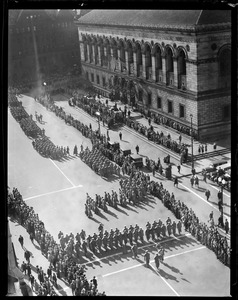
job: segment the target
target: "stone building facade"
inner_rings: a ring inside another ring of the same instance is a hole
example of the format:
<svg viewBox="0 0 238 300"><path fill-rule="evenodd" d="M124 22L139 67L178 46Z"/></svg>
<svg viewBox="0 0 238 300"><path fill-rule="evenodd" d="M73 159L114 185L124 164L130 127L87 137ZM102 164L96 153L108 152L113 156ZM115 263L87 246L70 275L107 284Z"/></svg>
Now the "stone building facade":
<svg viewBox="0 0 238 300"><path fill-rule="evenodd" d="M191 123L195 134L200 139L230 134L231 72L231 20L230 11L212 11L196 10L191 11L157 10L94 10L76 21L80 46L82 68L85 75L102 94L112 96L116 99L138 107L146 113L153 114L160 116L164 123L169 122L174 128L183 127L190 133Z"/></svg>
<svg viewBox="0 0 238 300"><path fill-rule="evenodd" d="M21 81L22 79L33 80L40 74L45 74L53 72L57 72L66 71L76 65L80 68L80 53L79 48L77 27L74 23L74 15L73 11L67 10L9 10L9 34L8 39L9 43L8 68L9 82L14 81Z"/></svg>

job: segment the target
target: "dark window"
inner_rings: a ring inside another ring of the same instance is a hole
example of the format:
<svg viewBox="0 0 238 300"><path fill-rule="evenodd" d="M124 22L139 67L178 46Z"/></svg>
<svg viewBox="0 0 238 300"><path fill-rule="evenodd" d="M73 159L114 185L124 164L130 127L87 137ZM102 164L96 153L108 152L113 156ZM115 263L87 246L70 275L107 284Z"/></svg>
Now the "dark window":
<svg viewBox="0 0 238 300"><path fill-rule="evenodd" d="M148 93L148 106L151 106L152 99L150 98L152 98L150 93L149 95Z"/></svg>
<svg viewBox="0 0 238 300"><path fill-rule="evenodd" d="M98 74L97 77L97 84L100 84L100 79Z"/></svg>
<svg viewBox="0 0 238 300"><path fill-rule="evenodd" d="M230 107L231 106L227 105L223 107L223 118L226 119L230 118Z"/></svg>
<svg viewBox="0 0 238 300"><path fill-rule="evenodd" d="M107 85L106 84L106 80L105 77L102 77L103 81L103 86Z"/></svg>
<svg viewBox="0 0 238 300"><path fill-rule="evenodd" d="M185 113L185 109L183 104L182 106L180 103L179 108L179 116L180 118L184 118Z"/></svg>
<svg viewBox="0 0 238 300"><path fill-rule="evenodd" d="M161 99L160 97L157 97L157 108L160 109L161 109L162 106Z"/></svg>
<svg viewBox="0 0 238 300"><path fill-rule="evenodd" d="M95 74L91 73L91 81L94 82L94 75Z"/></svg>
<svg viewBox="0 0 238 300"><path fill-rule="evenodd" d="M168 100L168 113L172 113L173 112L173 108L172 101Z"/></svg>

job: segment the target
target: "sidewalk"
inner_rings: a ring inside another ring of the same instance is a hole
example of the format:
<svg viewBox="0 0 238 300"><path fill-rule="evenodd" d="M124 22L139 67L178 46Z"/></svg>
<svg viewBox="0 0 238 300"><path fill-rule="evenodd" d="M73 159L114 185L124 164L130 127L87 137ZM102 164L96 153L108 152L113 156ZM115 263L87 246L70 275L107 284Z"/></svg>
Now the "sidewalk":
<svg viewBox="0 0 238 300"><path fill-rule="evenodd" d="M25 228L18 224L10 220L9 221L9 225L12 236L12 240L14 247L17 259L18 266L19 270L23 261L27 262L24 257L24 248L31 252L31 256L30 261L32 274L35 278L38 284L39 283L36 271L36 266L42 267L43 271L46 273L48 267L50 263L45 256L41 253L39 244L35 241L32 243L27 232ZM71 289L66 285L64 281L57 279L58 289L54 288L56 292L59 296L65 295L70 296L72 295ZM24 247L22 248L18 240L18 239L21 234L24 239ZM16 291L16 295L21 295L19 287L19 282L15 283ZM28 277L26 274L24 277L24 281L30 286L30 282ZM33 296L37 295L33 289Z"/></svg>

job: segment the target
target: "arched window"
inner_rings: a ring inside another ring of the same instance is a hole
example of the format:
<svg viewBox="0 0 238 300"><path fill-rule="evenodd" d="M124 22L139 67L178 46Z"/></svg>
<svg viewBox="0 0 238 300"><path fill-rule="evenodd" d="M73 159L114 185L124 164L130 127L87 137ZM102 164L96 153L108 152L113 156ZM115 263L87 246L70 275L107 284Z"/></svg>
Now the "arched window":
<svg viewBox="0 0 238 300"><path fill-rule="evenodd" d="M178 56L178 88L186 89L186 64L185 55L184 51L180 50Z"/></svg>
<svg viewBox="0 0 238 300"><path fill-rule="evenodd" d="M95 64L98 64L98 46L96 43L92 46L94 46L95 60Z"/></svg>
<svg viewBox="0 0 238 300"><path fill-rule="evenodd" d="M156 46L155 51L155 68L156 78L156 82L161 82L162 80L162 59L161 50L159 46Z"/></svg>
<svg viewBox="0 0 238 300"><path fill-rule="evenodd" d="M137 43L137 49L136 53L137 63L137 76L141 76L142 74L142 56L141 47L139 43Z"/></svg>
<svg viewBox="0 0 238 300"><path fill-rule="evenodd" d="M166 51L166 84L169 85L173 85L173 74L174 70L173 65L173 57L172 50L168 47Z"/></svg>
<svg viewBox="0 0 238 300"><path fill-rule="evenodd" d="M126 67L125 64L125 49L124 44L121 40L120 45L120 56L121 66L121 70L119 71L124 71L122 70Z"/></svg>
<svg viewBox="0 0 238 300"><path fill-rule="evenodd" d="M88 59L87 45L86 41L85 43L84 41L84 53L85 61L89 60Z"/></svg>
<svg viewBox="0 0 238 300"><path fill-rule="evenodd" d="M146 79L152 79L152 67L151 69L152 64L151 53L151 49L148 44L147 46L146 44L145 53L145 61L146 75Z"/></svg>
<svg viewBox="0 0 238 300"><path fill-rule="evenodd" d="M220 52L218 60L219 64L219 79L220 77L219 83L219 87L230 87L231 83L231 50L227 48L225 48Z"/></svg>
<svg viewBox="0 0 238 300"><path fill-rule="evenodd" d="M89 46L89 62L91 63L93 60L93 53L92 48L92 44L90 41Z"/></svg>

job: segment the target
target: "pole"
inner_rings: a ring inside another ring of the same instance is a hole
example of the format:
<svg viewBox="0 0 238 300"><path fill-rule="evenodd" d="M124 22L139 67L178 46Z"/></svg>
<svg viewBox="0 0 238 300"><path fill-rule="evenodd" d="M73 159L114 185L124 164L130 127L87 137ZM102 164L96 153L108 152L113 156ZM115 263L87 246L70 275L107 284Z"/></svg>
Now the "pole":
<svg viewBox="0 0 238 300"><path fill-rule="evenodd" d="M223 183L221 186L221 204L222 210L221 210L222 224L222 228L224 224L223 219Z"/></svg>
<svg viewBox="0 0 238 300"><path fill-rule="evenodd" d="M193 115L191 114L190 113L191 121L191 146L192 154L191 159L192 167L192 171L194 169L194 165L193 154L193 134L192 123L192 119Z"/></svg>

